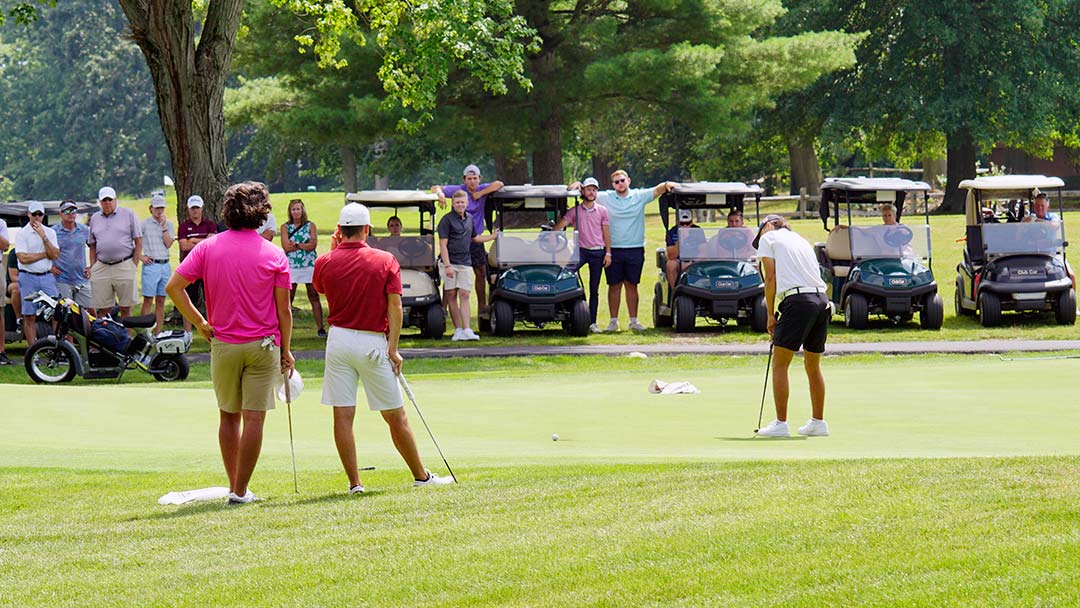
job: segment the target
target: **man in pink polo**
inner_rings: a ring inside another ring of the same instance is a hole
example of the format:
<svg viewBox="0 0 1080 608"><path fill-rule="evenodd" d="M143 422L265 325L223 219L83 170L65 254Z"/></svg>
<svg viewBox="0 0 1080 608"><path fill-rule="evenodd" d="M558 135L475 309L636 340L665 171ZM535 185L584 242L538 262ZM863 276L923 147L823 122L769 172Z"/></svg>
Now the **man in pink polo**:
<svg viewBox="0 0 1080 608"><path fill-rule="evenodd" d="M342 209L337 228L331 240L331 251L316 260L313 281L316 290L326 296L329 310L328 320L330 327L326 344L322 404L334 407L334 437L338 453L349 480L350 493L357 494L365 492L358 473L353 425L357 399L357 383L362 381L369 408L380 413L388 425L393 443L411 471L415 486L434 486L452 483L453 477L440 477L427 470L421 461L406 414L397 380L403 361L398 349L403 313L401 301L402 288L399 263L393 255L370 247L366 242L370 229L370 213L367 207L351 202Z"/></svg>
<svg viewBox="0 0 1080 608"><path fill-rule="evenodd" d="M580 192L582 201L567 212L552 229L561 230L570 225L574 226L579 246L580 266L589 266L589 304L591 320L590 332L603 333L596 323L598 308L599 286L602 270L611 264L611 242L608 211L606 207L596 202L599 183L594 177L588 177L583 181Z"/></svg>
<svg viewBox="0 0 1080 608"><path fill-rule="evenodd" d="M165 290L180 312L211 345L211 374L220 412L219 443L230 486L228 504L245 504L258 499L247 487L261 451L262 434L266 411L274 408L274 393L282 373L291 373L294 363L290 350L292 323L289 295L291 287L288 263L283 251L255 232L265 221L270 208L266 187L261 183L245 182L230 187L224 195L223 218L228 230L198 243L189 253L170 278ZM193 305L185 287L199 279L204 281L207 319Z"/></svg>

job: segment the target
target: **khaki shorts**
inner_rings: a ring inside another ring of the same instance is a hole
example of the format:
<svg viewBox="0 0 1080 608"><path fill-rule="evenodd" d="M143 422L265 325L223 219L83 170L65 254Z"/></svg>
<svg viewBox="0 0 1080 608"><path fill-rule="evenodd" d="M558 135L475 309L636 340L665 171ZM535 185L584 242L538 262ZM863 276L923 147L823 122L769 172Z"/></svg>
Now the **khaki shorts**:
<svg viewBox="0 0 1080 608"><path fill-rule="evenodd" d="M7 298L7 278L8 274L6 262L8 256L6 255L0 255L0 314L3 314L2 308L6 304ZM5 252L0 252L2 254Z"/></svg>
<svg viewBox="0 0 1080 608"><path fill-rule="evenodd" d="M107 265L99 261L92 266L90 282L93 307L97 309L110 309L116 304L122 307L130 307L138 304L138 297L136 287L136 265L132 259L112 265Z"/></svg>
<svg viewBox="0 0 1080 608"><path fill-rule="evenodd" d="M379 333L355 330L331 326L326 343L324 379L322 398L322 404L338 407L351 407L357 405L357 383L362 381L369 408L373 411L393 410L404 406L397 378L389 361L386 335Z"/></svg>
<svg viewBox="0 0 1080 608"><path fill-rule="evenodd" d="M439 265L439 270L443 288L449 290L460 289L466 291L472 291L474 284L475 274L471 266L452 264L451 267L455 273L455 277L448 277L446 273L446 268L440 260Z"/></svg>
<svg viewBox="0 0 1080 608"><path fill-rule="evenodd" d="M211 377L220 410L230 413L238 413L242 410L267 411L275 408L275 391L281 380L280 365L280 350L277 346L267 349L262 347L262 339L237 345L214 340L211 345Z"/></svg>

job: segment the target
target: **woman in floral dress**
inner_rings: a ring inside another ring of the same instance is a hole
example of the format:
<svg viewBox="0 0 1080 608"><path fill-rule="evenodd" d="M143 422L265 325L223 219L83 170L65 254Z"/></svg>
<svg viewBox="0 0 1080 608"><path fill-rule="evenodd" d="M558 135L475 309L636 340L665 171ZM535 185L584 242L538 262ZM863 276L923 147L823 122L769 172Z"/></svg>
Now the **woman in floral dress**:
<svg viewBox="0 0 1080 608"><path fill-rule="evenodd" d="M294 199L289 204L288 215L289 221L281 226L280 233L283 248L289 261L291 284L291 292L290 301L294 300L298 284L305 284L320 338L326 336L323 320L323 312L320 297L312 284L312 280L317 252L317 232L316 225L308 219L305 205L301 199Z"/></svg>

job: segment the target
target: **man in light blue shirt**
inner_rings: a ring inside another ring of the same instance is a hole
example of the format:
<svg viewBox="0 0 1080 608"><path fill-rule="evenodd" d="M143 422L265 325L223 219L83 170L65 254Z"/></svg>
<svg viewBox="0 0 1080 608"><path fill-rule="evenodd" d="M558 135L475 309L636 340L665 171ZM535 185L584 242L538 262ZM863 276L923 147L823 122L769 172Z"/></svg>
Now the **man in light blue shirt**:
<svg viewBox="0 0 1080 608"><path fill-rule="evenodd" d="M60 204L61 223L56 229L60 252L59 257L54 261L51 271L56 278L57 286L61 297L74 299L80 307L89 309L93 306L88 278L89 270L86 260L89 229L86 225L77 223L78 206L74 201L66 200ZM75 287L80 287L77 293Z"/></svg>
<svg viewBox="0 0 1080 608"><path fill-rule="evenodd" d="M630 190L631 181L626 171L620 169L610 174L614 190L599 192L598 199L609 211L611 246L611 263L605 270L608 286L608 298L611 320L605 331L614 332L619 330L618 319L621 302L622 289L625 289L627 307L630 317L630 330L641 331L646 328L638 321L639 294L638 289L645 258L645 206L661 195L677 187L676 182L663 182L652 188ZM580 182L569 186L570 191L580 188Z"/></svg>

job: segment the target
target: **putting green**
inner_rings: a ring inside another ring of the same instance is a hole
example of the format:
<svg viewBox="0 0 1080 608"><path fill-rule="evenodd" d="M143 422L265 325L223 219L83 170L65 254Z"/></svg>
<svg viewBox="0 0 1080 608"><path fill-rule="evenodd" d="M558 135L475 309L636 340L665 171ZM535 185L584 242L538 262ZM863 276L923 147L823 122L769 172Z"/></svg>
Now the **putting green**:
<svg viewBox="0 0 1080 608"><path fill-rule="evenodd" d="M828 385L827 416L834 436L826 438L754 439L765 364L763 356L734 359L719 369L681 364L677 368L657 358L639 362L598 358L580 370L572 364L537 373L524 361L518 371L414 374L411 381L416 397L451 464L465 477L469 467L574 462L929 457L1075 454L1074 428L1080 425L1080 411L1066 406L1074 397L1070 378L1078 360L1005 361L985 356L829 358L824 362ZM5 465L134 470L215 470L220 466L215 434L217 415L211 390L157 385L49 387L7 385L1 406L0 449ZM333 470L338 466L330 432L331 412L319 404L320 380L309 376L304 394L292 405L297 459L301 469ZM362 406L356 425L361 463L402 468L379 416ZM283 405L269 415L261 467L288 468L289 450L286 410ZM799 359L792 368L791 420L793 428L807 419L810 410ZM646 389L651 379L691 381L703 391L695 395L649 395ZM442 465L412 405L408 406L415 434L429 466ZM766 422L771 412L771 393L766 402Z"/></svg>

